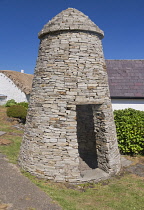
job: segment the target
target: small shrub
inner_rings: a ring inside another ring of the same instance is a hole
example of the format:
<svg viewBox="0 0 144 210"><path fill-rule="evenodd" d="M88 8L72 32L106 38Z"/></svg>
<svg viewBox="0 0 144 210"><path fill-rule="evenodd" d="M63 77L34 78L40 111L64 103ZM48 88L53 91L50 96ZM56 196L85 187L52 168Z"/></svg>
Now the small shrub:
<svg viewBox="0 0 144 210"><path fill-rule="evenodd" d="M8 107L7 112L7 114L8 117L18 118L24 123L26 119L27 111L28 110L24 107L19 105L15 105Z"/></svg>
<svg viewBox="0 0 144 210"><path fill-rule="evenodd" d="M10 100L9 99L5 105L7 107L9 107L17 104L17 102L13 99Z"/></svg>
<svg viewBox="0 0 144 210"><path fill-rule="evenodd" d="M26 102L20 102L16 104L24 107L27 109L28 109L28 103Z"/></svg>
<svg viewBox="0 0 144 210"><path fill-rule="evenodd" d="M116 127L117 135L118 139L118 143L120 151L123 154L128 154L132 155L139 154L144 154L144 111L141 111L129 108L130 109L119 110L115 110L114 112L114 116Z"/></svg>

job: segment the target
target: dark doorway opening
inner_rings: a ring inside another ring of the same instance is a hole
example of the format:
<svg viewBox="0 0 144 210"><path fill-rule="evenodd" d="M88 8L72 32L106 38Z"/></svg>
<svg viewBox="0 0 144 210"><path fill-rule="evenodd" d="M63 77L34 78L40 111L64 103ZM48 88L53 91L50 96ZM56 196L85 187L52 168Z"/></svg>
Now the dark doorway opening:
<svg viewBox="0 0 144 210"><path fill-rule="evenodd" d="M77 120L77 134L78 148L80 159L80 170L81 172L85 170L98 168L97 156L96 149L96 136L94 130L94 123L93 110L92 106L94 106L89 104L87 105L78 105L76 106Z"/></svg>

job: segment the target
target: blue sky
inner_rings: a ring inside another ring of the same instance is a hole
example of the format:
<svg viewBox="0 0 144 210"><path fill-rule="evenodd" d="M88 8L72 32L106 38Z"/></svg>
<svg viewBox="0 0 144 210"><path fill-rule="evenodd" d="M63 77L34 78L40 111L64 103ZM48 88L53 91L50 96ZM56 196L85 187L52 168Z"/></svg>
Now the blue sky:
<svg viewBox="0 0 144 210"><path fill-rule="evenodd" d="M24 68L25 73L33 73L35 66L38 52L39 42L37 35L38 33L48 21L60 12L70 7L75 8L83 12L105 32L105 36L103 40L104 55L106 59L144 59L144 0L0 0L0 70L12 70L19 71Z"/></svg>

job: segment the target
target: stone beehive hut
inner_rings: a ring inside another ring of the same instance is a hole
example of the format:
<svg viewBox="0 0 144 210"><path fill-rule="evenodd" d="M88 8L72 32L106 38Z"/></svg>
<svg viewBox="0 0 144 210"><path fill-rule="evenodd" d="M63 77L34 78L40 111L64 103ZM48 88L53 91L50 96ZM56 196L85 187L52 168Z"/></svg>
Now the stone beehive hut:
<svg viewBox="0 0 144 210"><path fill-rule="evenodd" d="M69 8L56 16L46 24L39 34L40 42L39 52L35 71L31 96L27 119L25 132L21 148L19 162L22 167L26 170L37 176L50 179L58 182L67 181L76 183L94 180L98 181L106 178L113 174L117 174L120 169L120 157L117 144L115 127L113 117L109 92L106 68L103 53L101 41L103 37L103 32L86 16L81 12L75 9Z"/></svg>

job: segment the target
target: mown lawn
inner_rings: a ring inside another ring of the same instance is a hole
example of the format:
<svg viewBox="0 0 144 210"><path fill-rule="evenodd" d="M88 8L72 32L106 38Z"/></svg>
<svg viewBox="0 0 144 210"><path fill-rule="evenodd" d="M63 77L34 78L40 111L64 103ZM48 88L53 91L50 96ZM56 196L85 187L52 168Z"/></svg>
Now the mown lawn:
<svg viewBox="0 0 144 210"><path fill-rule="evenodd" d="M42 180L37 179L29 174L24 174L31 179L36 185L40 187L49 195L55 200L66 210L111 210L115 209L116 210L130 210L134 209L136 210L140 210L144 209L143 207L144 201L144 181L143 179L130 174L126 174L121 177L116 177L110 180L101 183L95 184L88 184L75 186L71 186L67 184L56 184L48 181Z"/></svg>
<svg viewBox="0 0 144 210"><path fill-rule="evenodd" d="M64 210L144 210L144 178L137 176L132 174L124 173L119 176L112 178L109 180L96 184L69 185L68 183L55 183L45 180L40 180L28 173L24 172L22 173L29 178L33 182L48 194L54 200L61 205ZM9 159L12 163L17 163L18 155L23 132L16 129L13 125L16 124L7 120L6 113L6 107L0 107L0 131L4 131L8 133L0 137L0 152L6 154ZM136 162L140 157L136 157Z"/></svg>

